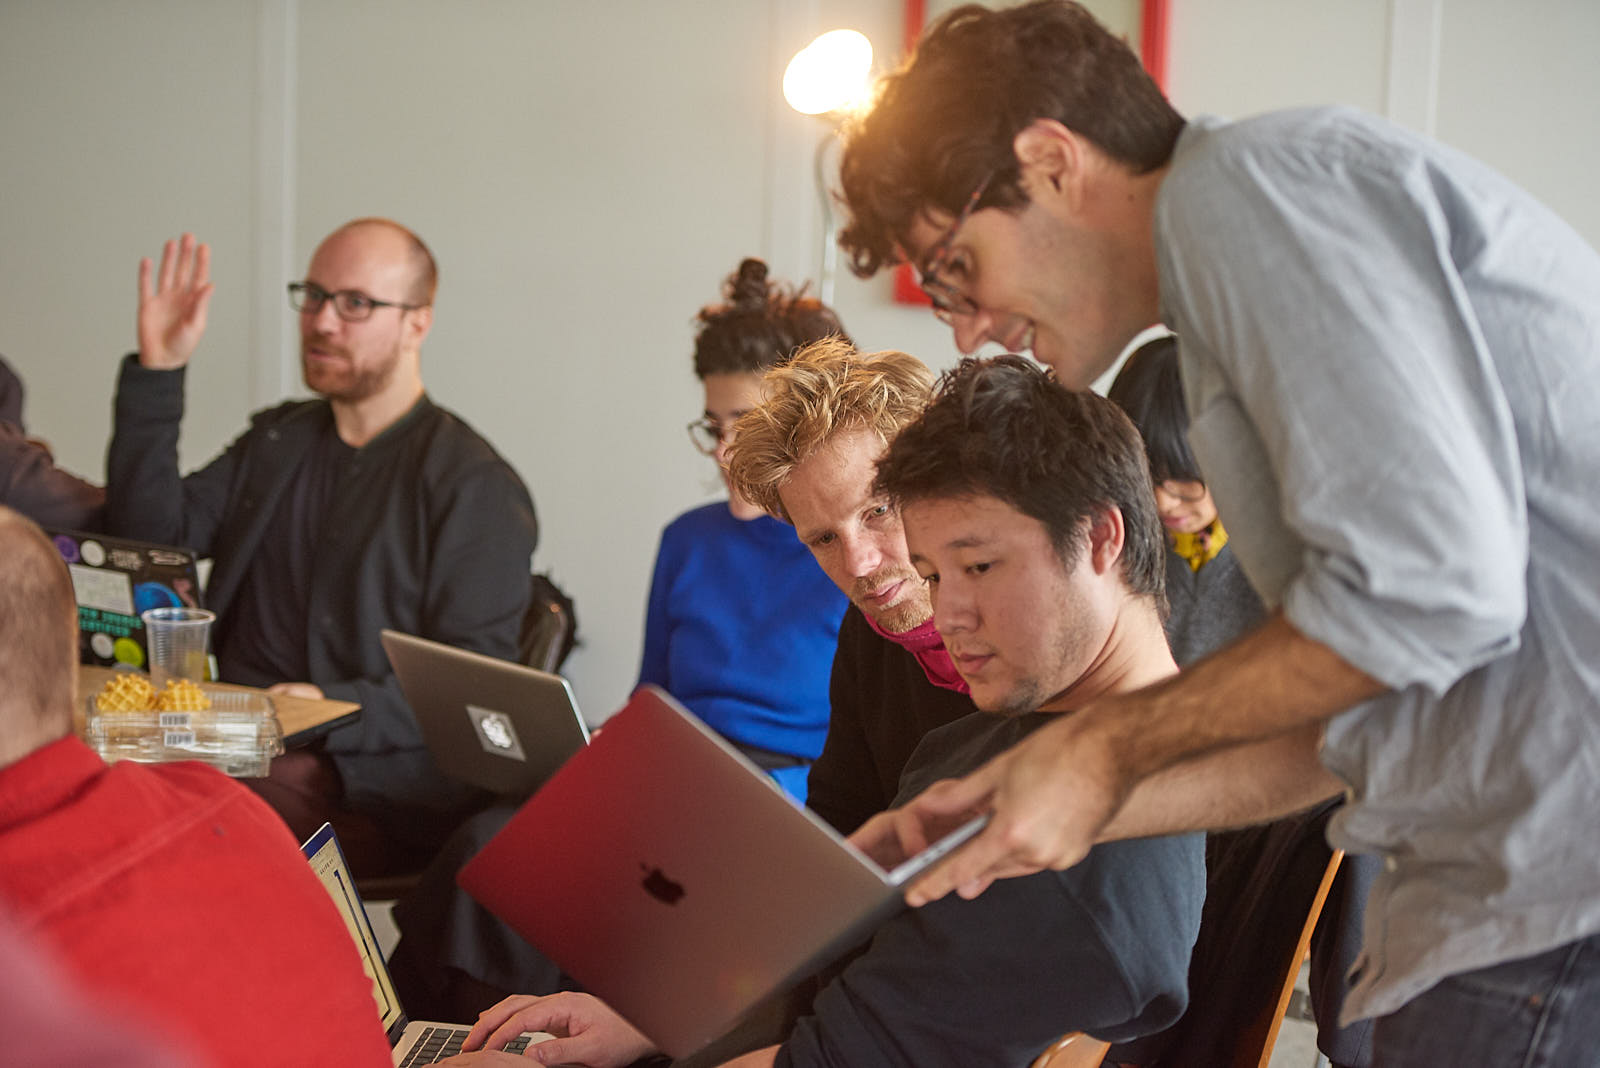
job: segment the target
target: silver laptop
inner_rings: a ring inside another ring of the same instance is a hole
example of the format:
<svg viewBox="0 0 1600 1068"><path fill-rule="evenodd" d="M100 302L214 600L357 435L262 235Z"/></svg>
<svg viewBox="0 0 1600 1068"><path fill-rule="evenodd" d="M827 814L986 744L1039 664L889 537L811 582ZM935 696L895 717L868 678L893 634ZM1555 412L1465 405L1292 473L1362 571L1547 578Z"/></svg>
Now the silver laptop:
<svg viewBox="0 0 1600 1068"><path fill-rule="evenodd" d="M431 1064L460 1052L460 1047L470 1030L470 1025L408 1020L403 1012L372 927L332 827L326 823L301 847L308 861L329 892L356 945L371 983L379 1014L393 1048L394 1066ZM542 1032L525 1034L504 1047L511 1052L519 1052L527 1046L554 1036Z"/></svg>
<svg viewBox="0 0 1600 1068"><path fill-rule="evenodd" d="M684 1057L725 1033L768 994L815 971L862 940L903 903L900 886L982 826L976 820L895 870L887 872L782 793L772 780L665 693L647 685L559 771L459 873L457 883L672 1056Z"/></svg>
<svg viewBox="0 0 1600 1068"><path fill-rule="evenodd" d="M502 796L526 797L546 781L562 763L587 743L589 735L566 679L519 664L386 629L381 632L382 643L433 758L448 775Z"/></svg>

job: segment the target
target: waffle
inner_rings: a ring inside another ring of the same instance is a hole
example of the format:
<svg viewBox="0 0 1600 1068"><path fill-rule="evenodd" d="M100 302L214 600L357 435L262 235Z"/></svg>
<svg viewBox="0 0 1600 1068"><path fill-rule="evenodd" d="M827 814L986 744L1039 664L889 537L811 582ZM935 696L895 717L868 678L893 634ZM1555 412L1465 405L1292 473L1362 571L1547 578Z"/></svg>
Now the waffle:
<svg viewBox="0 0 1600 1068"><path fill-rule="evenodd" d="M147 711L153 708L155 703L155 692L148 678L144 675L127 672L119 672L108 680L96 699L96 707L103 712L130 712Z"/></svg>
<svg viewBox="0 0 1600 1068"><path fill-rule="evenodd" d="M196 683L187 679L176 678L169 679L165 687L154 699L154 709L158 711L202 711L212 708L212 702Z"/></svg>

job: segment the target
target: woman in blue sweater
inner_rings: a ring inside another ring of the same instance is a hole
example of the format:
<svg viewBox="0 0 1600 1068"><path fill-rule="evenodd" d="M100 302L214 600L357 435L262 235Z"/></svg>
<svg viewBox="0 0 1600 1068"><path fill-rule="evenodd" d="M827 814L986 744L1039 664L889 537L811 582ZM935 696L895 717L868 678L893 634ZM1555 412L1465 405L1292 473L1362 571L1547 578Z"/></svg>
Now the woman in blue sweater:
<svg viewBox="0 0 1600 1068"><path fill-rule="evenodd" d="M809 763L820 753L829 720L828 681L846 598L829 580L790 526L769 516L729 488L729 498L693 509L673 520L663 531L649 596L639 683L661 686L763 768L795 799L804 802ZM769 281L765 263L746 258L724 284L724 301L699 312L693 367L705 390L704 416L688 426L694 446L723 466L733 422L762 401L761 375L809 343L845 333L835 314L818 300Z"/></svg>

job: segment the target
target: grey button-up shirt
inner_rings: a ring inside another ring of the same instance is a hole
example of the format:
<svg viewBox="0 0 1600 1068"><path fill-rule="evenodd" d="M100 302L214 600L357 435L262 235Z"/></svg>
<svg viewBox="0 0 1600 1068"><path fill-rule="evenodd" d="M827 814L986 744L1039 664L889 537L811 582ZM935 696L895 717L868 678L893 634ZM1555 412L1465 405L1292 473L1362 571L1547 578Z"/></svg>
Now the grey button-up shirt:
<svg viewBox="0 0 1600 1068"><path fill-rule="evenodd" d="M1178 333L1195 452L1252 584L1298 628L1394 690L1331 721L1322 759L1351 786L1352 798L1329 832L1336 846L1384 855L1387 869L1369 897L1363 953L1345 1019L1391 1012L1447 975L1538 952L1600 930L1600 257L1559 218L1479 162L1347 109L1285 112L1237 123L1198 119L1183 134L1158 202L1155 225L1165 321Z"/></svg>

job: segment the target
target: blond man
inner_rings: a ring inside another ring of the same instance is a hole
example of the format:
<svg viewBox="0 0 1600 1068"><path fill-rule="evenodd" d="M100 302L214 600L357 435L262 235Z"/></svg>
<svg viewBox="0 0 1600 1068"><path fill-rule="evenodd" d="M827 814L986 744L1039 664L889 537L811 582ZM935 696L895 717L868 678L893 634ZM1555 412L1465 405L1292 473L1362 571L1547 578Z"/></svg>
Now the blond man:
<svg viewBox="0 0 1600 1068"><path fill-rule="evenodd" d="M830 687L831 714L827 741L809 776L809 807L848 834L894 799L906 760L925 732L972 712L973 706L934 628L927 591L910 564L898 512L871 488L877 460L899 430L921 414L931 395L933 373L918 359L901 352L860 353L847 343L831 339L808 347L764 377L767 401L741 418L728 453L730 481L744 497L792 525L825 572L853 602L842 623Z"/></svg>

